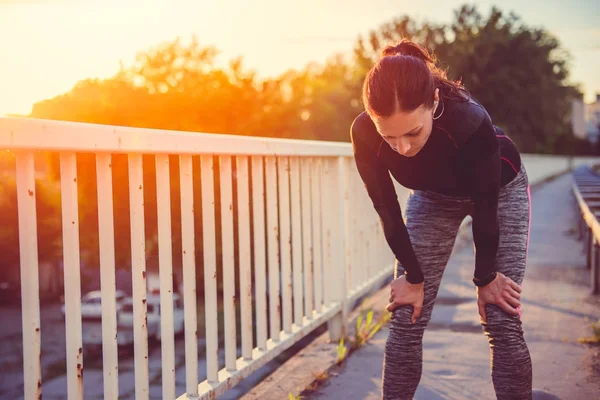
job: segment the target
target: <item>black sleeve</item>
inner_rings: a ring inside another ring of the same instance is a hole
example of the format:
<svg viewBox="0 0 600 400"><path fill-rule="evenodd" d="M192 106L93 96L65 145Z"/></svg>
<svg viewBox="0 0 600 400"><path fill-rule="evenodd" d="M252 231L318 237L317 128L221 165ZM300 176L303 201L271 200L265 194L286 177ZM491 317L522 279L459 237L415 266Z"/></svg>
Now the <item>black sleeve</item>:
<svg viewBox="0 0 600 400"><path fill-rule="evenodd" d="M499 228L497 211L498 205L498 199L501 183L501 157L495 131L490 118L486 116L479 127L465 144L462 150L466 161L467 174L471 181L471 196L474 206L472 229L476 251L476 259L474 276L476 280L481 280L495 271L495 261L499 243Z"/></svg>
<svg viewBox="0 0 600 400"><path fill-rule="evenodd" d="M394 255L405 271L406 279L413 284L424 282L424 278L414 252L402 215L396 192L388 170L381 162L373 148L360 140L361 129L369 129L359 115L352 125L351 134L355 162L366 189L375 209L379 216L386 240Z"/></svg>

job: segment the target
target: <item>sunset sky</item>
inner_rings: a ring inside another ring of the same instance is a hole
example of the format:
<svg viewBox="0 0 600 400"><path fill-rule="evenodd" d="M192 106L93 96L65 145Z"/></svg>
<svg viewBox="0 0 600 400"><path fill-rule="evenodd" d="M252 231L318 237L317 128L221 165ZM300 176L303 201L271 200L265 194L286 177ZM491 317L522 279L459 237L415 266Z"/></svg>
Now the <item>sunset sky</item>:
<svg viewBox="0 0 600 400"><path fill-rule="evenodd" d="M149 0L98 1L86 0L26 1L0 0L0 115L11 113L28 114L34 102L66 92L79 80L91 77L107 78L117 72L120 59L127 65L132 62L136 53L179 36L185 39L195 34L202 45L213 45L220 49L222 62L237 56L244 56L246 66L256 69L261 76L278 74L289 68L300 68L309 61L321 62L334 53L350 51L357 37L400 15L406 14L420 21L450 22L454 12L465 1L435 0L420 2L412 0L311 0L293 1L281 0L173 0L169 1ZM597 0L519 0L473 1L486 16L492 4L500 4L503 11L515 11L529 26L543 26L557 36L563 45L572 55L572 81L583 84L587 101L593 100L600 87L600 11Z"/></svg>

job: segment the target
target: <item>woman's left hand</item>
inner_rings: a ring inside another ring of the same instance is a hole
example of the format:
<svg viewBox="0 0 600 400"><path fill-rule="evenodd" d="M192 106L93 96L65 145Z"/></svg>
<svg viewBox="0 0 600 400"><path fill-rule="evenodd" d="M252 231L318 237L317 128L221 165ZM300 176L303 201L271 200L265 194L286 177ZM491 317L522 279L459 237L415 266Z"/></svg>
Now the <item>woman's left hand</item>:
<svg viewBox="0 0 600 400"><path fill-rule="evenodd" d="M479 312L483 322L487 322L487 318L485 308L485 304L493 304L499 306L506 312L514 316L520 315L520 297L521 289L519 285L511 279L507 277L503 274L498 272L496 278L491 282L485 286L481 287L477 287L477 301Z"/></svg>

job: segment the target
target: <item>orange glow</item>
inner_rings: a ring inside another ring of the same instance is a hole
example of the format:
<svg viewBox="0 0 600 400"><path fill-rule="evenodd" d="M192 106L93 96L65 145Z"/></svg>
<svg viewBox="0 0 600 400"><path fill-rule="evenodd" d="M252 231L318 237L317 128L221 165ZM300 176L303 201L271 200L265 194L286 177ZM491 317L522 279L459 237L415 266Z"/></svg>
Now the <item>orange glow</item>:
<svg viewBox="0 0 600 400"><path fill-rule="evenodd" d="M187 40L196 34L201 45L215 45L222 54L218 61L223 64L237 56L244 56L244 64L256 69L264 76L280 73L291 66L300 68L311 59L322 59L332 51L317 47L290 45L278 35L273 35L273 30L301 38L308 33L302 31L304 23L310 20L311 10L304 10L297 20L289 21L294 9L273 0L250 2L235 0L221 3L211 1L179 2L131 0L126 3L110 1L98 5L90 1L75 2L66 0L41 4L0 6L0 50L11 57L4 57L0 66L0 92L11 96L0 96L0 116L9 113L29 113L34 102L69 91L77 81L88 77L107 78L118 72L120 60L127 66L133 62L137 53L174 39L179 36ZM351 35L344 49L349 51L355 36ZM315 7L316 1L308 1Z"/></svg>

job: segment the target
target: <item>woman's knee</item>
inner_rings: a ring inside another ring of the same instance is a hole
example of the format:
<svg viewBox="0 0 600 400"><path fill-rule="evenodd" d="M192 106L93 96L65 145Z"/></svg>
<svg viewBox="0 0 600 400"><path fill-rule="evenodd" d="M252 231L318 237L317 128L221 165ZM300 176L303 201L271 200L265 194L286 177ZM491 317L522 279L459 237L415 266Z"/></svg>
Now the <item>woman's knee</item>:
<svg viewBox="0 0 600 400"><path fill-rule="evenodd" d="M413 306L407 305L401 305L392 312L392 317L390 323L390 332L389 336L401 340L412 340L422 337L431 313L424 307L420 316L415 324L410 321L413 313Z"/></svg>
<svg viewBox="0 0 600 400"><path fill-rule="evenodd" d="M502 344L512 345L513 344L517 344L524 340L523 335L522 323L519 317L508 314L498 306L494 305L486 305L486 322L482 324L484 331L489 337L490 343L495 345Z"/></svg>

